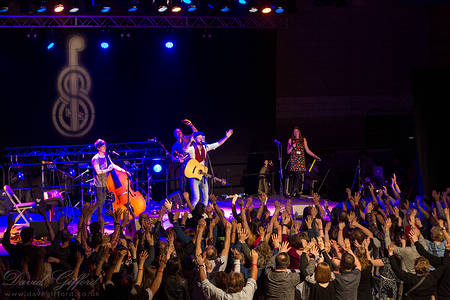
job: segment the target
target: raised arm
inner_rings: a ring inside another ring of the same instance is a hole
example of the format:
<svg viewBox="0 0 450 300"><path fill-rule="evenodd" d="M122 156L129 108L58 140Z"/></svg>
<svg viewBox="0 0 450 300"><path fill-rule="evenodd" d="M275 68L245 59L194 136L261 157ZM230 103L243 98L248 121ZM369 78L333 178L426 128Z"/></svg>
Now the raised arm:
<svg viewBox="0 0 450 300"><path fill-rule="evenodd" d="M233 133L233 131L234 130L230 129L226 132L225 138L224 136L221 140L218 141L219 146L223 144L224 142L230 138Z"/></svg>
<svg viewBox="0 0 450 300"><path fill-rule="evenodd" d="M210 200L216 213L219 217L221 222L225 225L228 222L225 217L223 212L217 204L216 200L216 196L213 194L212 193L209 197Z"/></svg>
<svg viewBox="0 0 450 300"><path fill-rule="evenodd" d="M221 256L223 256L227 259L224 260L227 261L230 248L231 234L232 224L228 222L226 224L225 240L224 243L224 247L221 253Z"/></svg>
<svg viewBox="0 0 450 300"><path fill-rule="evenodd" d="M189 194L188 192L184 192L183 195L184 198L186 202L188 208L191 212L195 209L194 208L191 203Z"/></svg>
<svg viewBox="0 0 450 300"><path fill-rule="evenodd" d="M163 275L167 260L165 256L163 254L159 259L159 267L158 267L156 275L151 285L150 289L153 295L155 295L159 288L162 282Z"/></svg>

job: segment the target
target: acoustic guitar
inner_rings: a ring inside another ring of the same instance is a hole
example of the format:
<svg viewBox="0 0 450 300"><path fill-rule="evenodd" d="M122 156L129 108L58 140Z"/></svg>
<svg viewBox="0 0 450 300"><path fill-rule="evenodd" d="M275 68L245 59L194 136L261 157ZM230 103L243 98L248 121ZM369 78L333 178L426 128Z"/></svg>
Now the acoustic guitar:
<svg viewBox="0 0 450 300"><path fill-rule="evenodd" d="M208 174L208 169L207 167L202 165L195 159L190 159L187 163L185 167L184 173L187 178L195 178L199 180L202 180L203 176L213 179L213 181L218 182L223 185L228 185L228 184L225 179L218 178Z"/></svg>

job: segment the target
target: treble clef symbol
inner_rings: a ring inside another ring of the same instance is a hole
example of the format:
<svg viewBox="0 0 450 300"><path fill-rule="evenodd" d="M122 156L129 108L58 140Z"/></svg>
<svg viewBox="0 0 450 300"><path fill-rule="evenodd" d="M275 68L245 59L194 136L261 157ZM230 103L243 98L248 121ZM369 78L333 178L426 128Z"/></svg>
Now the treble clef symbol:
<svg viewBox="0 0 450 300"><path fill-rule="evenodd" d="M70 137L82 137L92 128L95 117L95 109L89 97L89 93L91 88L91 79L89 74L84 68L79 65L79 53L85 49L84 39L80 36L74 36L70 38L68 45L68 54L69 64L61 72L58 77L57 85L59 96L53 107L52 116L54 125L58 132L62 135Z"/></svg>

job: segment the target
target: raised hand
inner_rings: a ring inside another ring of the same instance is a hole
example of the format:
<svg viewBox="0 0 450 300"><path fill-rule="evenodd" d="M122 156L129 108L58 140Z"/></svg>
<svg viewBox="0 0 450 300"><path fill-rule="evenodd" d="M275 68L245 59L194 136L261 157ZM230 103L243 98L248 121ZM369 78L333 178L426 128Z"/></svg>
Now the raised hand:
<svg viewBox="0 0 450 300"><path fill-rule="evenodd" d="M305 221L306 224L308 229L311 229L312 227L313 217L310 215L308 215Z"/></svg>
<svg viewBox="0 0 450 300"><path fill-rule="evenodd" d="M164 205L164 206L167 210L169 212L171 211L173 203L168 200L165 200Z"/></svg>
<svg viewBox="0 0 450 300"><path fill-rule="evenodd" d="M238 235L238 238L241 243L245 243L245 242L248 238L249 237L249 233L247 231L243 226L241 229L237 231Z"/></svg>
<svg viewBox="0 0 450 300"><path fill-rule="evenodd" d="M226 137L229 138L233 133L233 129L229 129L226 133Z"/></svg>
<svg viewBox="0 0 450 300"><path fill-rule="evenodd" d="M143 251L141 251L139 255L138 263L139 267L141 267L142 269L142 267L149 256L148 252L145 250Z"/></svg>
<svg viewBox="0 0 450 300"><path fill-rule="evenodd" d="M391 218L388 217L385 222L384 226L384 230L387 231L389 231L392 225L392 223Z"/></svg>
<svg viewBox="0 0 450 300"><path fill-rule="evenodd" d="M417 242L420 235L420 231L419 230L415 228L411 228L410 232L409 233L409 237L412 242L413 243Z"/></svg>
<svg viewBox="0 0 450 300"><path fill-rule="evenodd" d="M339 222L339 224L338 225L340 230L343 230L344 229L346 225L345 226L345 222Z"/></svg>
<svg viewBox="0 0 450 300"><path fill-rule="evenodd" d="M272 242L274 246L274 247L279 249L281 247L279 239L279 235L277 234L272 234L271 236Z"/></svg>
<svg viewBox="0 0 450 300"><path fill-rule="evenodd" d="M235 205L237 200L239 196L238 194L234 194L232 198L232 205Z"/></svg>
<svg viewBox="0 0 450 300"><path fill-rule="evenodd" d="M266 232L263 226L260 226L258 229L258 234L261 238L261 241L264 241L265 239Z"/></svg>
<svg viewBox="0 0 450 300"><path fill-rule="evenodd" d="M315 205L319 205L320 197L317 193L314 193L313 196L313 200Z"/></svg>
<svg viewBox="0 0 450 300"><path fill-rule="evenodd" d="M391 243L388 248L388 252L389 256L392 256L394 254L395 244L393 243Z"/></svg>
<svg viewBox="0 0 450 300"><path fill-rule="evenodd" d="M289 247L289 242L285 241L283 242L282 242L279 252L282 253L282 252L286 252L286 253L290 251L291 247Z"/></svg>
<svg viewBox="0 0 450 300"><path fill-rule="evenodd" d="M263 192L259 197L260 202L264 205L268 204L267 203L267 199L268 199L267 195Z"/></svg>
<svg viewBox="0 0 450 300"><path fill-rule="evenodd" d="M233 256L235 260L240 260L241 258L240 252L236 249L232 249Z"/></svg>
<svg viewBox="0 0 450 300"><path fill-rule="evenodd" d="M352 252L351 248L351 244L349 239L347 237L344 241L344 250L350 253Z"/></svg>

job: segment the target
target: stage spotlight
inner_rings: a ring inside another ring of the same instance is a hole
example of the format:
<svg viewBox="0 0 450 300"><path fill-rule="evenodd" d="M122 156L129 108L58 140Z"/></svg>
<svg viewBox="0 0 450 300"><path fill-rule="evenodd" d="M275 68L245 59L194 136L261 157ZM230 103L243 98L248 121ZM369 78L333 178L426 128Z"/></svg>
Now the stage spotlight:
<svg viewBox="0 0 450 300"><path fill-rule="evenodd" d="M72 0L74 1L69 1L69 4L67 8L68 8L68 12L74 14L79 12L80 10L80 0Z"/></svg>
<svg viewBox="0 0 450 300"><path fill-rule="evenodd" d="M47 50L48 50L52 49L55 45L55 43L53 42L49 42L47 45Z"/></svg>
<svg viewBox="0 0 450 300"><path fill-rule="evenodd" d="M275 13L280 14L284 12L285 11L284 7L280 6L279 6L275 8Z"/></svg>
<svg viewBox="0 0 450 300"><path fill-rule="evenodd" d="M172 6L171 11L175 13L177 13L181 11L182 10L181 7L181 0L172 0Z"/></svg>
<svg viewBox="0 0 450 300"><path fill-rule="evenodd" d="M156 173L160 173L162 170L162 166L159 164L155 164L153 167L153 171Z"/></svg>
<svg viewBox="0 0 450 300"><path fill-rule="evenodd" d="M8 12L9 8L8 1L4 0L1 0L0 3L0 13L3 13Z"/></svg>
<svg viewBox="0 0 450 300"><path fill-rule="evenodd" d="M225 13L230 11L230 7L228 6L223 6L220 10L220 11Z"/></svg>
<svg viewBox="0 0 450 300"><path fill-rule="evenodd" d="M259 9L255 6L250 6L248 11L250 12L248 13L256 13L258 10Z"/></svg>
<svg viewBox="0 0 450 300"><path fill-rule="evenodd" d="M76 176L76 172L73 168L69 168L68 172L71 176L75 177Z"/></svg>
<svg viewBox="0 0 450 300"><path fill-rule="evenodd" d="M25 176L24 177L24 173L22 171L18 171L17 176L20 181L23 181Z"/></svg>
<svg viewBox="0 0 450 300"><path fill-rule="evenodd" d="M36 12L39 13L43 13L47 11L47 8L45 4L41 4L37 9Z"/></svg>
<svg viewBox="0 0 450 300"><path fill-rule="evenodd" d="M170 41L168 41L165 43L165 47L169 49L172 49L174 47L174 43Z"/></svg>
<svg viewBox="0 0 450 300"><path fill-rule="evenodd" d="M108 49L109 47L109 43L105 41L103 41L100 43L100 47L103 49Z"/></svg>
<svg viewBox="0 0 450 300"><path fill-rule="evenodd" d="M192 4L188 6L187 11L189 12L193 12L197 10L197 6L194 4Z"/></svg>
<svg viewBox="0 0 450 300"><path fill-rule="evenodd" d="M63 4L61 3L57 3L54 7L54 9L53 9L55 13L59 13L63 12L65 8Z"/></svg>
<svg viewBox="0 0 450 300"><path fill-rule="evenodd" d="M263 8L262 11L263 14L267 14L271 12L273 10L269 7L267 6Z"/></svg>
<svg viewBox="0 0 450 300"><path fill-rule="evenodd" d="M169 4L169 0L157 0L155 1L157 10L160 13L166 12L168 10Z"/></svg>
<svg viewBox="0 0 450 300"><path fill-rule="evenodd" d="M239 0L238 3L243 5L247 4L247 1L245 0Z"/></svg>
<svg viewBox="0 0 450 300"><path fill-rule="evenodd" d="M109 13L107 12L111 11L111 7L107 6L105 6L101 8L100 11L102 13Z"/></svg>
<svg viewBox="0 0 450 300"><path fill-rule="evenodd" d="M192 0L183 0L182 2L186 4L191 4L192 2Z"/></svg>
<svg viewBox="0 0 450 300"><path fill-rule="evenodd" d="M136 12L138 9L138 5L137 0L132 0L132 2L131 0L128 8L128 12Z"/></svg>

